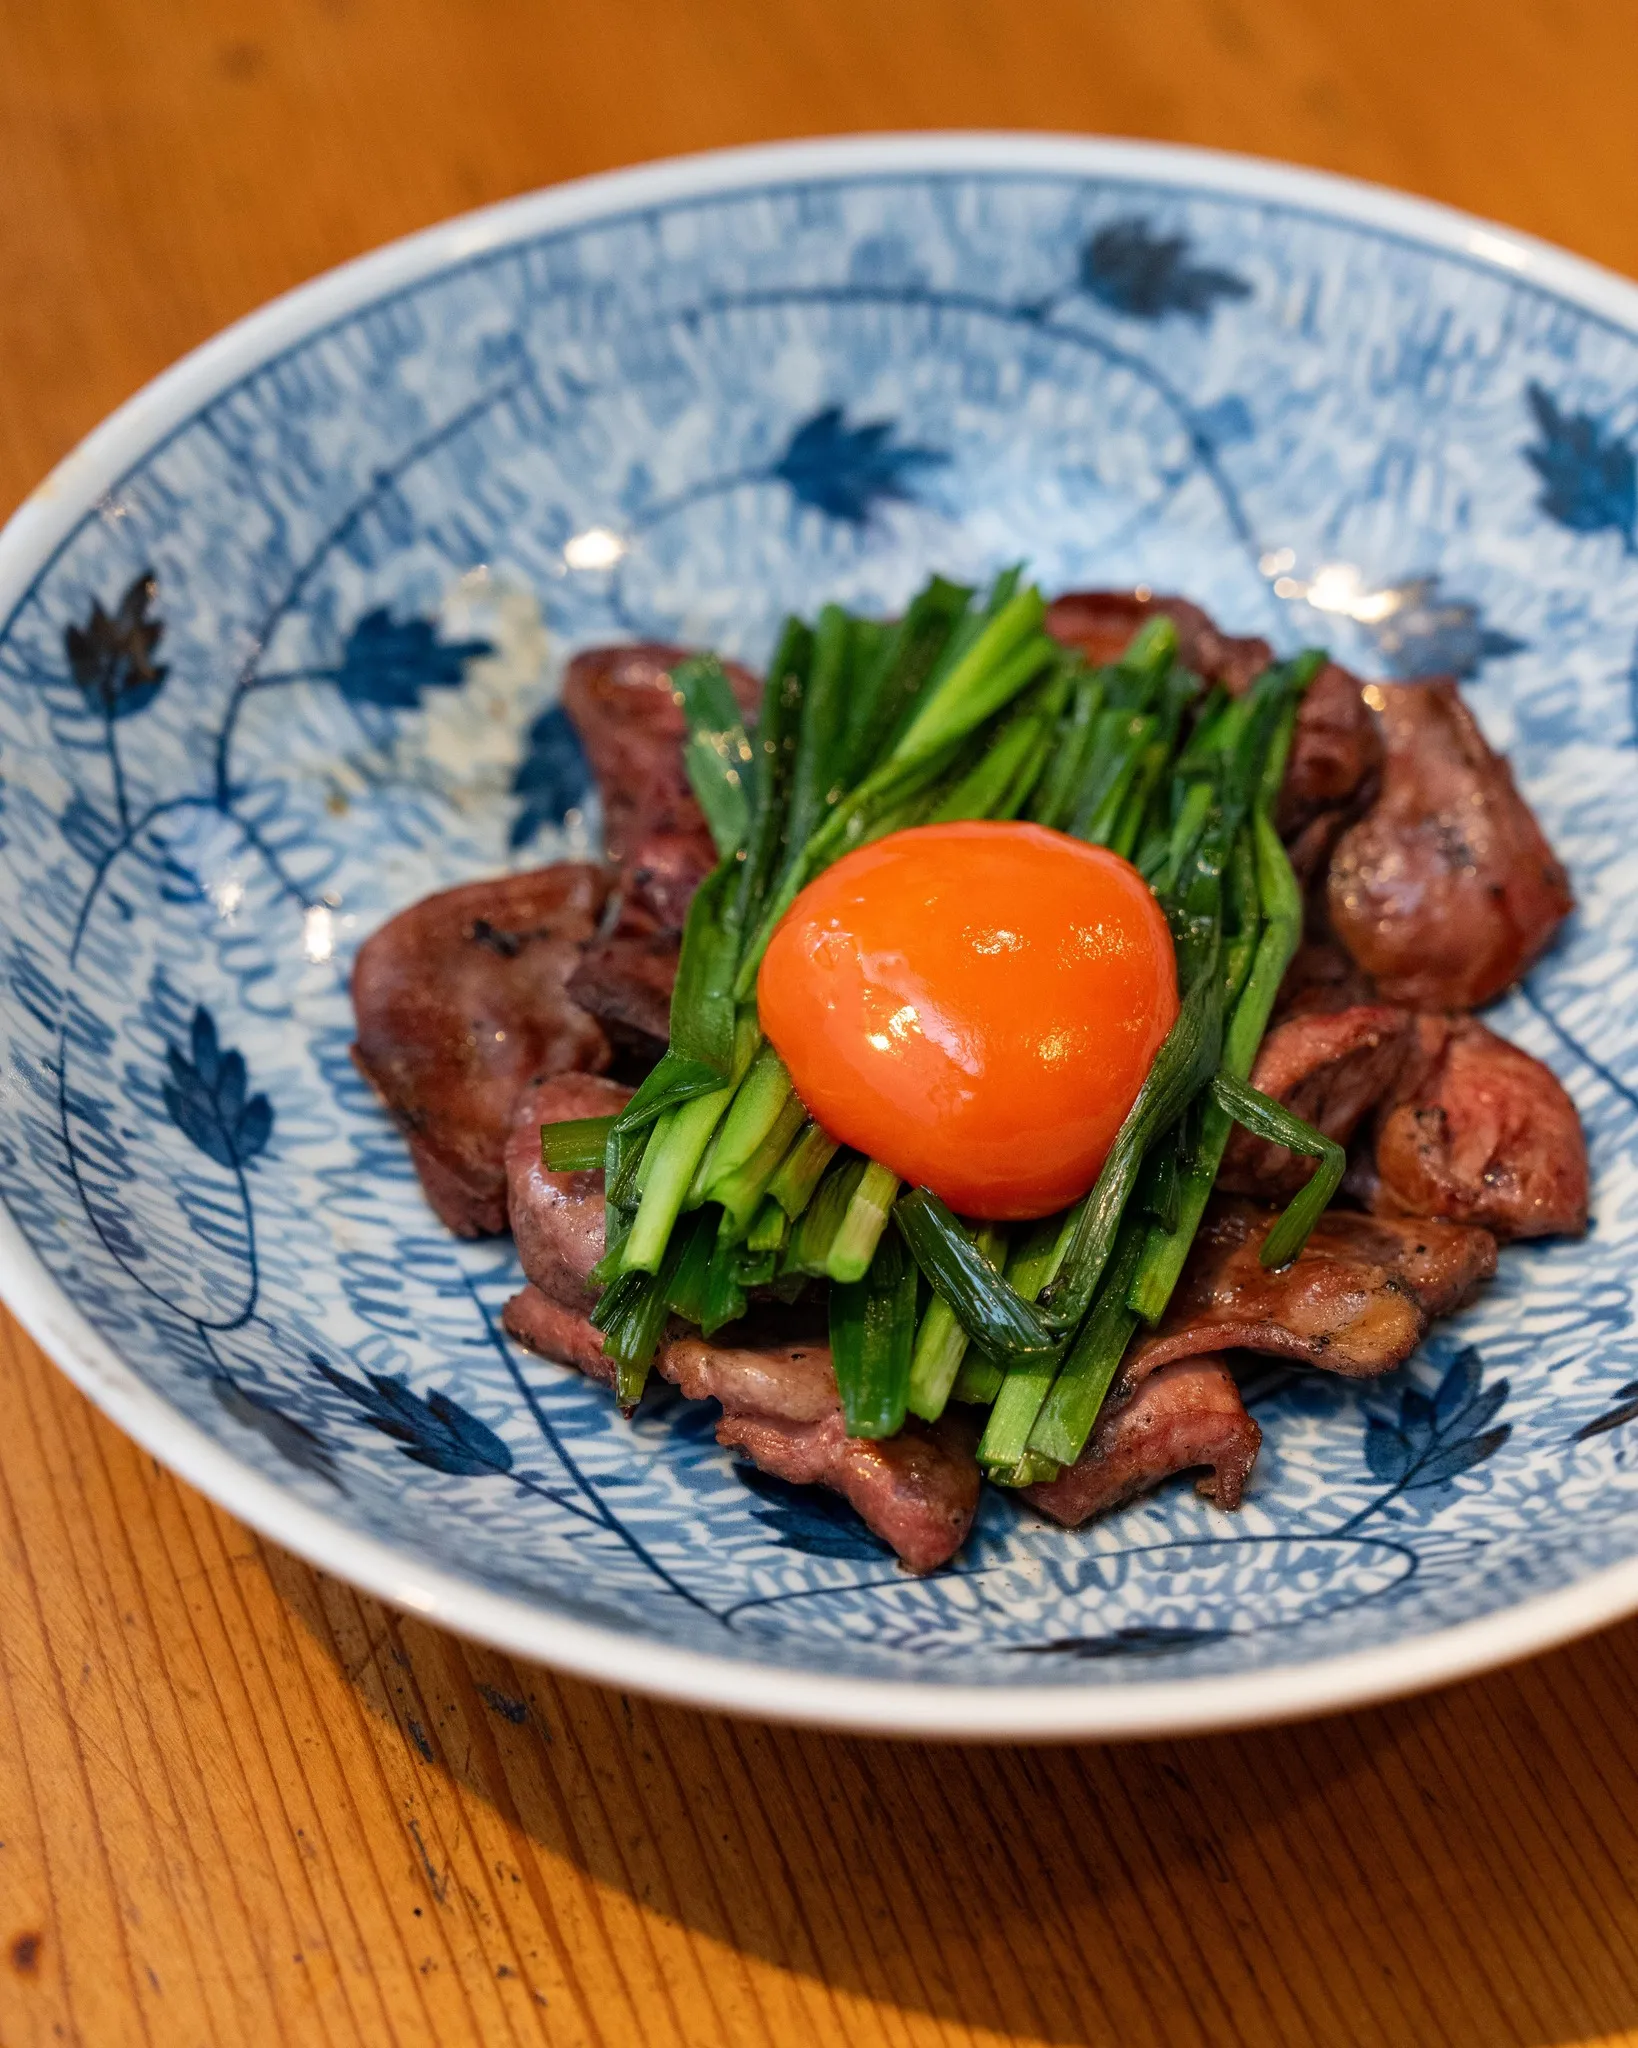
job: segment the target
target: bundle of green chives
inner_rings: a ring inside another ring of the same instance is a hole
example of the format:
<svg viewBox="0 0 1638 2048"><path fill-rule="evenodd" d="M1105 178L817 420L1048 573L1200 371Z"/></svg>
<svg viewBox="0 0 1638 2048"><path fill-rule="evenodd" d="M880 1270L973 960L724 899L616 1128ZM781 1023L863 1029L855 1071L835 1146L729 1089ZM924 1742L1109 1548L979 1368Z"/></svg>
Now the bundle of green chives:
<svg viewBox="0 0 1638 2048"><path fill-rule="evenodd" d="M618 1117L545 1126L542 1157L552 1171L604 1168L609 1228L594 1319L617 1366L620 1401L636 1403L669 1315L711 1333L743 1314L752 1288L792 1297L817 1279L828 1283L833 1357L848 1433L888 1437L912 1414L935 1421L952 1398L990 1410L978 1456L992 1478L1016 1485L1048 1477L1080 1456L1137 1323L1159 1319L1179 1277L1235 1121L1319 1160L1315 1175L1270 1235L1265 1258L1294 1258L1341 1175L1340 1150L1245 1082L1301 928L1298 890L1271 820L1299 699L1321 657L1274 666L1239 700L1208 690L1179 662L1175 628L1163 617L1145 623L1119 662L1095 671L1043 632L1044 599L1013 570L983 596L935 578L891 626L826 607L813 627L789 620L775 649L758 726L747 733L722 668L708 657L684 664L675 678L690 726L684 761L721 858L690 907L672 1006L670 1047ZM840 1147L807 1114L754 1016L755 976L771 933L802 887L846 851L918 822L1022 816L1111 848L1137 863L1167 913L1177 951L1182 1008L1091 1192L1063 1214L1026 1225L965 1224L927 1189L902 1189L891 1169Z"/></svg>

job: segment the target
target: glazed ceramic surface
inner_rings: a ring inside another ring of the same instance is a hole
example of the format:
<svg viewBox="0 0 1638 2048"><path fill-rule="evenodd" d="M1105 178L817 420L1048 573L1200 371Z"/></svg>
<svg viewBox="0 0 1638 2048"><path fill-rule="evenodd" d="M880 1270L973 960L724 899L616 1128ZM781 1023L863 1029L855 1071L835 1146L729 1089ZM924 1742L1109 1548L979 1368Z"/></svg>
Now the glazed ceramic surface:
<svg viewBox="0 0 1638 2048"><path fill-rule="evenodd" d="M522 200L385 251L268 309L160 380L73 455L0 536L0 1252L6 1296L77 1382L158 1455L272 1536L409 1607L527 1654L706 1703L859 1726L979 1735L1147 1732L1251 1719L1379 1696L1541 1645L1638 1604L1638 1349L1630 1297L1638 1223L1638 880L1632 655L1638 620L1638 293L1570 259L1436 209L1309 175L1178 151L1041 139L948 137L797 147L681 162ZM348 964L372 928L431 889L593 844L596 802L556 694L569 651L626 635L702 641L756 662L788 607L896 607L931 569L976 579L1018 559L1047 587L1137 583L1184 592L1287 651L1317 641L1377 678L1454 669L1574 875L1579 912L1494 1021L1561 1074L1591 1137L1597 1223L1585 1242L1508 1249L1485 1296L1377 1385L1269 1369L1247 1390L1266 1440L1244 1510L1221 1515L1183 1484L1078 1533L1058 1530L993 1489L954 1569L914 1580L836 1499L769 1480L715 1445L713 1408L653 1394L628 1424L599 1389L508 1344L498 1314L520 1277L509 1241L459 1244L426 1211L401 1142L349 1063Z"/></svg>

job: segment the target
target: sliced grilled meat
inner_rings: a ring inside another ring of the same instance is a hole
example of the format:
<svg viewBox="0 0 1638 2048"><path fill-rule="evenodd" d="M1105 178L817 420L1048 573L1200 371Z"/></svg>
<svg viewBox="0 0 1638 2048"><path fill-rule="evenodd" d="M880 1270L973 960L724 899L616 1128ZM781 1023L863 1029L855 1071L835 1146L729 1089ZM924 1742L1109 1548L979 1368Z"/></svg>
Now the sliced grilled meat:
<svg viewBox="0 0 1638 2048"><path fill-rule="evenodd" d="M911 1420L894 1438L875 1442L846 1438L839 1408L824 1420L806 1425L777 1421L758 1415L726 1412L716 1430L719 1444L745 1449L760 1468L793 1483L821 1483L844 1496L873 1532L891 1545L905 1569L925 1574L950 1561L965 1540L976 1509L981 1477L974 1453L977 1432L966 1431L960 1416L948 1416L931 1426Z"/></svg>
<svg viewBox="0 0 1638 2048"><path fill-rule="evenodd" d="M1261 1443L1261 1430L1245 1409L1235 1382L1220 1356L1202 1355L1155 1370L1125 1399L1107 1404L1080 1459L1053 1481L1024 1489L1028 1501L1070 1528L1148 1492L1180 1472L1205 1467L1196 1490L1222 1509L1237 1509Z"/></svg>
<svg viewBox="0 0 1638 2048"><path fill-rule="evenodd" d="M687 657L687 650L659 643L590 649L571 660L564 682L564 706L580 737L601 791L607 855L622 868L626 906L645 912L660 929L680 930L693 890L716 863L715 849L683 768L684 716L672 684L672 670ZM745 712L753 712L761 690L756 678L735 663L723 664Z"/></svg>
<svg viewBox="0 0 1638 2048"><path fill-rule="evenodd" d="M1296 1016L1275 1027L1262 1041L1250 1083L1341 1144L1347 1145L1370 1110L1394 1087L1412 1046L1411 1013L1390 1005L1363 1004L1332 1012ZM1220 1190L1282 1203L1306 1185L1318 1162L1235 1128L1217 1182Z"/></svg>
<svg viewBox="0 0 1638 2048"><path fill-rule="evenodd" d="M1258 1258L1275 1213L1235 1197L1213 1198L1170 1307L1158 1328L1135 1344L1122 1369L1120 1386L1132 1388L1157 1368L1209 1352L1244 1349L1285 1357L1351 1377L1372 1377L1391 1370L1408 1356L1436 1317L1455 1311L1495 1271L1496 1241L1486 1230L1443 1221L1378 1218L1332 1209L1321 1217L1299 1258L1281 1270L1264 1269Z"/></svg>
<svg viewBox="0 0 1638 2048"><path fill-rule="evenodd" d="M974 1453L977 1435L963 1417L953 1417L930 1427L912 1421L898 1436L880 1443L849 1439L845 1433L828 1346L821 1342L786 1342L749 1331L744 1342L679 1335L661 1345L655 1368L691 1399L715 1398L724 1408L716 1436L725 1447L744 1449L761 1469L796 1484L821 1484L842 1495L910 1571L928 1572L948 1561L964 1540L976 1510L980 1477ZM614 1376L603 1356L600 1336L581 1312L567 1309L531 1286L507 1303L504 1326L522 1344L607 1384Z"/></svg>
<svg viewBox="0 0 1638 2048"><path fill-rule="evenodd" d="M612 1044L649 1059L657 1058L668 1044L670 1003L680 952L680 938L673 930L643 934L619 929L613 934L588 941L566 987L572 999L599 1023Z"/></svg>
<svg viewBox="0 0 1638 2048"><path fill-rule="evenodd" d="M1589 1174L1585 1140L1575 1105L1549 1068L1470 1017L1429 1016L1417 1019L1415 1057L1379 1117L1371 1207L1381 1216L1441 1217L1483 1226L1500 1240L1584 1232L1588 1220Z"/></svg>
<svg viewBox="0 0 1638 2048"><path fill-rule="evenodd" d="M752 1415L780 1425L807 1426L840 1414L830 1351L821 1326L809 1328L810 1317L749 1318L710 1339L688 1330L665 1344L659 1370L689 1399L718 1399L727 1415Z"/></svg>
<svg viewBox="0 0 1638 2048"><path fill-rule="evenodd" d="M1361 681L1336 663L1325 664L1302 698L1280 795L1276 822L1283 838L1293 840L1323 819L1340 822L1367 802L1374 789L1384 753L1381 734Z"/></svg>
<svg viewBox="0 0 1638 2048"><path fill-rule="evenodd" d="M404 1131L427 1198L445 1225L463 1238L494 1234L506 1228L505 1143L519 1095L532 1080L569 1069L598 1069L608 1064L611 1049L600 1027L566 994L566 983L603 910L612 879L605 869L579 862L466 885L427 898L390 920L361 947L351 978L356 1027L355 1062Z"/></svg>
<svg viewBox="0 0 1638 2048"><path fill-rule="evenodd" d="M1327 884L1328 919L1339 940L1388 1000L1428 1009L1467 1009L1482 1004L1504 990L1542 950L1574 903L1569 884L1503 759L1491 751L1450 679L1368 687L1369 701L1381 714L1386 749L1380 794L1368 814L1344 834L1331 858Z"/></svg>
<svg viewBox="0 0 1638 2048"><path fill-rule="evenodd" d="M576 1073L552 1077L529 1090L518 1106L506 1147L509 1216L520 1259L528 1279L549 1298L581 1313L595 1304L596 1292L586 1278L603 1254L605 1243L604 1179L602 1169L575 1173L551 1173L543 1165L540 1132L544 1123L620 1113L633 1091L600 1076Z"/></svg>
<svg viewBox="0 0 1638 2048"><path fill-rule="evenodd" d="M602 1334L592 1325L583 1309L566 1306L530 1283L507 1301L502 1312L503 1327L520 1345L548 1359L574 1368L612 1390L616 1383L615 1363L604 1356Z"/></svg>
<svg viewBox="0 0 1638 2048"><path fill-rule="evenodd" d="M1045 630L1062 643L1080 650L1092 665L1116 662L1140 626L1151 616L1164 615L1176 624L1182 661L1207 682L1220 683L1232 694L1242 694L1273 660L1270 644L1256 637L1236 637L1222 633L1204 610L1184 598L1117 591L1087 591L1063 594L1049 606L1044 621Z"/></svg>

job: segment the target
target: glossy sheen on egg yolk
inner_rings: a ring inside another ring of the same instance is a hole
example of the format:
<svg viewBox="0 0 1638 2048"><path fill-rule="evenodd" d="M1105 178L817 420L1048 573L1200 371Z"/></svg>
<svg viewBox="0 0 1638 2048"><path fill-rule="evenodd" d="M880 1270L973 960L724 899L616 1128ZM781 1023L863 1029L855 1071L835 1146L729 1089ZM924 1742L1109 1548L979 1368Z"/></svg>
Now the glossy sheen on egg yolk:
<svg viewBox="0 0 1638 2048"><path fill-rule="evenodd" d="M968 822L917 828L889 836L842 859L800 893L768 946L757 983L760 1019L808 1109L831 1134L938 1194L963 1216L998 1220L1037 1217L1063 1207L1089 1188L1178 1010L1174 950L1164 915L1137 870L1117 855L1031 824Z"/></svg>

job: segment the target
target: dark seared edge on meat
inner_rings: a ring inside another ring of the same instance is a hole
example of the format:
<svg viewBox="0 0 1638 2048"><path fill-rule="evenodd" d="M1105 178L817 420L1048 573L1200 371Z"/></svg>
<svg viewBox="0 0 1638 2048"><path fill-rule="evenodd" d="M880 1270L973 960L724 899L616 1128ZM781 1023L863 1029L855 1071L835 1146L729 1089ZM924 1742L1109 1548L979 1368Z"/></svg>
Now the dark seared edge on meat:
<svg viewBox="0 0 1638 2048"><path fill-rule="evenodd" d="M445 1225L463 1238L497 1233L507 1227L505 1147L521 1090L540 1075L607 1066L611 1050L599 1025L566 994L566 982L580 961L580 947L596 930L612 881L605 869L584 863L564 863L538 871L469 884L426 898L387 922L360 949L351 978L357 1037L352 1056L403 1130L428 1200Z"/></svg>
<svg viewBox="0 0 1638 2048"><path fill-rule="evenodd" d="M545 1358L572 1367L609 1388L611 1395L616 1383L616 1367L604 1356L602 1336L583 1311L558 1302L531 1282L506 1302L501 1316L504 1329L519 1344Z"/></svg>
<svg viewBox="0 0 1638 2048"><path fill-rule="evenodd" d="M606 1237L603 1171L552 1173L543 1165L540 1132L544 1123L619 1114L633 1091L601 1076L576 1073L550 1077L526 1092L516 1111L505 1153L511 1227L526 1277L552 1299L581 1313L595 1304L596 1292L586 1278L603 1254Z"/></svg>
<svg viewBox="0 0 1638 2048"><path fill-rule="evenodd" d="M846 1437L828 1346L743 1325L708 1341L694 1333L674 1334L661 1347L655 1367L690 1399L716 1398L723 1405L718 1441L747 1451L760 1467L792 1481L827 1485L844 1496L912 1571L931 1570L955 1553L970 1526L980 1487L972 1434L959 1419L930 1428L917 1423L885 1442L869 1443ZM541 1163L539 1129L541 1122L616 1113L631 1091L597 1076L561 1075L530 1091L518 1111L507 1153L513 1230L529 1285L507 1304L502 1320L515 1340L612 1387L615 1376L587 1314L596 1298L586 1279L604 1250L605 1211L602 1173L550 1174Z"/></svg>
<svg viewBox="0 0 1638 2048"><path fill-rule="evenodd" d="M598 1021L611 1043L652 1061L665 1050L669 1037L671 995L678 966L680 943L676 933L665 931L643 934L621 930L589 941L566 985L571 998Z"/></svg>
<svg viewBox="0 0 1638 2048"><path fill-rule="evenodd" d="M1138 1339L1122 1367L1119 1386L1130 1389L1159 1367L1209 1352L1244 1349L1285 1357L1355 1378L1385 1374L1407 1358L1435 1318L1456 1310L1496 1268L1496 1240L1485 1230L1446 1221L1377 1218L1335 1209L1322 1215L1299 1258L1281 1270L1264 1269L1258 1256L1276 1213L1236 1197L1213 1197L1170 1307L1155 1331Z"/></svg>
<svg viewBox="0 0 1638 2048"><path fill-rule="evenodd" d="M1502 1240L1584 1232L1588 1216L1589 1170L1584 1136L1575 1105L1548 1067L1470 1017L1422 1016L1416 1022L1415 1049L1396 1088L1379 1111L1370 1206L1380 1216L1443 1217L1482 1226Z"/></svg>
<svg viewBox="0 0 1638 2048"><path fill-rule="evenodd" d="M1154 1371L1127 1398L1107 1404L1080 1459L1055 1480L1024 1489L1031 1504L1070 1528L1150 1491L1177 1473L1205 1467L1196 1490L1222 1509L1237 1509L1260 1446L1261 1430L1244 1408L1237 1385L1220 1356L1202 1355Z"/></svg>
<svg viewBox="0 0 1638 2048"><path fill-rule="evenodd" d="M1383 1004L1362 1004L1335 1011L1294 1016L1274 1028L1262 1041L1250 1083L1345 1147L1370 1111L1395 1085L1412 1046L1413 1019L1408 1011ZM1316 1163L1237 1127L1231 1138L1217 1182L1218 1189L1283 1203L1301 1189L1312 1175Z"/></svg>
<svg viewBox="0 0 1638 2048"><path fill-rule="evenodd" d="M1150 616L1165 615L1176 625L1182 662L1208 683L1220 683L1235 696L1247 689L1273 660L1272 648L1260 638L1224 635L1202 608L1183 598L1130 591L1067 592L1048 606L1043 623L1046 631L1062 643L1080 651L1093 666L1117 662L1137 630Z"/></svg>
<svg viewBox="0 0 1638 2048"><path fill-rule="evenodd" d="M654 1364L688 1399L717 1399L724 1409L716 1430L719 1444L745 1450L760 1468L793 1483L823 1485L842 1495L910 1571L928 1572L949 1561L964 1541L976 1510L981 1476L974 1455L976 1432L960 1414L930 1426L912 1421L894 1438L872 1443L846 1437L828 1345L757 1336L735 1343L730 1332L711 1340L684 1333L662 1343ZM566 1307L532 1285L508 1302L502 1318L509 1333L527 1347L611 1385L614 1373L603 1358L601 1336L580 1311Z"/></svg>
<svg viewBox="0 0 1638 2048"><path fill-rule="evenodd" d="M588 649L569 662L564 685L564 706L581 739L601 793L607 856L620 867L627 909L646 913L660 929L680 930L693 890L717 862L713 843L686 776L682 758L687 726L670 672L689 655L687 650L660 643ZM723 664L744 711L753 713L761 692L755 676L735 663Z"/></svg>
<svg viewBox="0 0 1638 2048"><path fill-rule="evenodd" d="M1385 746L1380 794L1368 814L1344 834L1331 857L1326 889L1330 924L1339 940L1388 1000L1428 1009L1467 1009L1482 1005L1510 985L1545 946L1573 904L1569 881L1515 785L1508 764L1489 748L1451 679L1369 687L1369 699L1381 715Z"/></svg>
<svg viewBox="0 0 1638 2048"><path fill-rule="evenodd" d="M569 662L563 697L600 787L607 855L620 868L619 920L590 943L573 980L572 995L601 1024L614 1046L648 1060L658 1056L668 1040L670 999L687 908L699 884L716 864L716 850L683 768L686 721L670 677L688 651L659 643L589 649ZM754 711L761 687L747 669L723 664L746 713Z"/></svg>
<svg viewBox="0 0 1638 2048"><path fill-rule="evenodd" d="M1343 830L1367 808L1377 792L1384 743L1363 682L1336 663L1326 663L1302 697L1275 819L1299 879L1305 886L1323 871Z"/></svg>
<svg viewBox="0 0 1638 2048"><path fill-rule="evenodd" d="M726 1408L716 1432L721 1445L745 1449L760 1468L794 1483L819 1483L843 1495L872 1531L891 1545L905 1569L924 1574L950 1561L965 1540L977 1507L981 1477L974 1453L979 1433L958 1410L929 1425L910 1419L896 1436L878 1441L847 1438L839 1404L823 1420L802 1424ZM670 1347L661 1356L658 1369L670 1378Z"/></svg>

